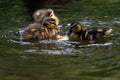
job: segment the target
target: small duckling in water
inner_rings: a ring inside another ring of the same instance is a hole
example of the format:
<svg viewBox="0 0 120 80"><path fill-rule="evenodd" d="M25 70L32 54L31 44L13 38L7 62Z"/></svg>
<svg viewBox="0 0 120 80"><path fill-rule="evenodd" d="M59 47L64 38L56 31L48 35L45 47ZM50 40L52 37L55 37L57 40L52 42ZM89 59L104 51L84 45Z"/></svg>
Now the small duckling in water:
<svg viewBox="0 0 120 80"><path fill-rule="evenodd" d="M35 23L36 22L40 22L41 23L43 19L47 17L55 19L56 23L57 26L59 24L59 20L57 16L55 15L53 10L51 9L41 9L36 11L35 11L33 15Z"/></svg>
<svg viewBox="0 0 120 80"><path fill-rule="evenodd" d="M72 22L70 26L67 34L70 39L73 39L71 38L78 40L89 40L89 41L102 39L103 38L107 36L111 33L112 29L113 28L107 27L93 27L85 29L84 30L81 24L77 22L73 22L73 24Z"/></svg>
<svg viewBox="0 0 120 80"><path fill-rule="evenodd" d="M55 37L57 33L57 29L56 22L53 18L46 18L41 22L43 23L36 23L36 22L27 26L28 27L24 28L23 32L21 34L21 40L40 40L54 38Z"/></svg>

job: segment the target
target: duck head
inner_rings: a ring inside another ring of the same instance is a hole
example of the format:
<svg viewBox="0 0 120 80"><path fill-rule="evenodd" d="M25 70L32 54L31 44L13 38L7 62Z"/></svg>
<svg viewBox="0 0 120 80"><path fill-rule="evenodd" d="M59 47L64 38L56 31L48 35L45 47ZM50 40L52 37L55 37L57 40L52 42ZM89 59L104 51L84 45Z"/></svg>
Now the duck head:
<svg viewBox="0 0 120 80"><path fill-rule="evenodd" d="M69 27L67 34L69 37L75 37L81 34L82 32L82 28L81 24L77 22L75 22L71 23L71 25Z"/></svg>
<svg viewBox="0 0 120 80"><path fill-rule="evenodd" d="M44 19L43 22L42 22L45 27L51 29L55 29L57 27L56 24L56 20L52 18L47 17L47 18Z"/></svg>
<svg viewBox="0 0 120 80"><path fill-rule="evenodd" d="M52 18L46 17L43 21L42 23L44 27L48 29L50 31L52 31L58 33L60 30L61 29L57 27L56 20Z"/></svg>

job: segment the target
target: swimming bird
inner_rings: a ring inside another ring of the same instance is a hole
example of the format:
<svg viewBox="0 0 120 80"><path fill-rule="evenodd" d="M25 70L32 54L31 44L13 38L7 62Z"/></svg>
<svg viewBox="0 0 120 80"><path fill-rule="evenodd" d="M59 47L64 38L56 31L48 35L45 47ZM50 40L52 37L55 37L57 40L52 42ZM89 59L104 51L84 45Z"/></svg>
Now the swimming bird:
<svg viewBox="0 0 120 80"><path fill-rule="evenodd" d="M38 40L51 39L55 37L57 33L57 29L59 28L57 28L55 19L47 17L45 18L44 19L41 23L39 23L35 22L31 24L30 24L25 28L24 28L22 33L21 34L21 39L24 40Z"/></svg>
<svg viewBox="0 0 120 80"><path fill-rule="evenodd" d="M94 27L86 28L88 29L83 28L81 24L77 22L75 22L71 23L71 25L69 26L68 33L67 34L70 39L84 40L89 40L89 41L102 39L106 37L112 32L112 28L110 27Z"/></svg>

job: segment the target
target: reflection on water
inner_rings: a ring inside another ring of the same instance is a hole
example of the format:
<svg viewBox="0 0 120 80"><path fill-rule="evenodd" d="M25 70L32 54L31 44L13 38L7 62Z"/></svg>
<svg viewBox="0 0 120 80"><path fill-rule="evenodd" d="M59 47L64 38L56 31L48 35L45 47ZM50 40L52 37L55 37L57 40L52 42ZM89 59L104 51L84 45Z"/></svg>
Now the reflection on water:
<svg viewBox="0 0 120 80"><path fill-rule="evenodd" d="M69 54L82 53L80 50L77 50L73 48L65 48L67 49L55 50L42 50L43 53L52 54Z"/></svg>
<svg viewBox="0 0 120 80"><path fill-rule="evenodd" d="M35 52L39 54L39 53L42 54L40 53L45 54L71 54L78 53L82 53L80 49L76 49L75 47L83 48L94 47L100 47L111 46L112 44L112 42L106 42L102 43L104 42L100 43L101 42L94 43L96 42L88 43L87 41L83 43L79 42L66 40L67 41L63 40L58 41L60 40L43 40L36 42L32 43L34 42L23 42L11 40L13 42L18 43L25 46L31 46L30 50L29 48L26 50L23 51L28 52L34 52L35 54Z"/></svg>

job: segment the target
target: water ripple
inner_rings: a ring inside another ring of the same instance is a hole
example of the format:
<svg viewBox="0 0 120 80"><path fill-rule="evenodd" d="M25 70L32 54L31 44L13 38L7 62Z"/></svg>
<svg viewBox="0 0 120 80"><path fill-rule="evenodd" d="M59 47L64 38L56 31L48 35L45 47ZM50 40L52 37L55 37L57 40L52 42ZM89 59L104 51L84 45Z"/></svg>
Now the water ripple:
<svg viewBox="0 0 120 80"><path fill-rule="evenodd" d="M57 50L42 50L42 52L50 54L70 54L79 53L83 53L79 50L75 50L74 48L65 48L67 49Z"/></svg>

